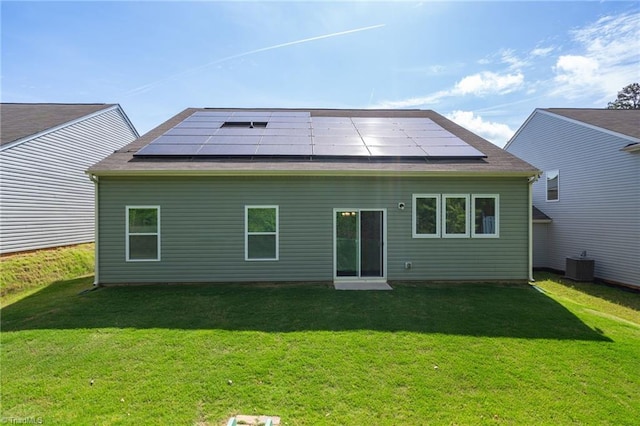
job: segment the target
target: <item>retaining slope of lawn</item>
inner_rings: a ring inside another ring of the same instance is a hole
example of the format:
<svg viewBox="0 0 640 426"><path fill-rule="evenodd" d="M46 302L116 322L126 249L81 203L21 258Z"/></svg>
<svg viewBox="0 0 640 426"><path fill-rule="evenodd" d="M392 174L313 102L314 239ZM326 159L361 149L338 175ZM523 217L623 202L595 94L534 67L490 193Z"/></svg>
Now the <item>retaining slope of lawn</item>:
<svg viewBox="0 0 640 426"><path fill-rule="evenodd" d="M403 424L636 424L640 414L640 295L602 286L598 295L545 274L539 284L545 294L529 286L469 285L396 285L392 292L338 292L325 285L250 286L246 285L212 285L113 287L77 294L91 287L91 277L55 283L2 309L1 364L2 418L40 417L45 424L178 424L223 425L232 414L278 414L287 425Z"/></svg>

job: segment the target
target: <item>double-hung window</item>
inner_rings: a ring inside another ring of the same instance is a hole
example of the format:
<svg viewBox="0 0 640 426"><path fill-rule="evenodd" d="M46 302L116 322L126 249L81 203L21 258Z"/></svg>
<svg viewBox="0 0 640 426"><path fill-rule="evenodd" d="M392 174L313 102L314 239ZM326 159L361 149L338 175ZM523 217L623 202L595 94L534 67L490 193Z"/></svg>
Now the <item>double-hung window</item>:
<svg viewBox="0 0 640 426"><path fill-rule="evenodd" d="M250 261L271 261L278 260L279 256L279 215L278 206L245 206L245 260Z"/></svg>
<svg viewBox="0 0 640 426"><path fill-rule="evenodd" d="M443 226L443 237L448 238L464 238L470 236L469 227L469 195L465 194L443 194L442 198L443 204L442 214Z"/></svg>
<svg viewBox="0 0 640 426"><path fill-rule="evenodd" d="M413 194L412 224L413 230L412 234L414 238L436 238L440 237L440 195L436 194Z"/></svg>
<svg viewBox="0 0 640 426"><path fill-rule="evenodd" d="M546 201L559 201L559 170L552 170L545 172L546 178Z"/></svg>
<svg viewBox="0 0 640 426"><path fill-rule="evenodd" d="M126 261L160 261L160 206L126 206Z"/></svg>
<svg viewBox="0 0 640 426"><path fill-rule="evenodd" d="M485 195L487 194L472 194L473 214L473 228L472 237L477 238L495 238L499 237L499 196L496 194Z"/></svg>

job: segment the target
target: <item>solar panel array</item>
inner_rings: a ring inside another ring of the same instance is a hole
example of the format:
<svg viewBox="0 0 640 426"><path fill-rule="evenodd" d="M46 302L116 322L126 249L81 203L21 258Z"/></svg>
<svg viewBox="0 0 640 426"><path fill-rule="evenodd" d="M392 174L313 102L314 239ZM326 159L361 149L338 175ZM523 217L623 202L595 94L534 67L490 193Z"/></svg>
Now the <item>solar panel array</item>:
<svg viewBox="0 0 640 426"><path fill-rule="evenodd" d="M153 156L188 157L353 157L378 158L483 158L484 154L437 124L428 118L390 117L317 117L302 111L197 111L138 151L134 156L141 157Z"/></svg>

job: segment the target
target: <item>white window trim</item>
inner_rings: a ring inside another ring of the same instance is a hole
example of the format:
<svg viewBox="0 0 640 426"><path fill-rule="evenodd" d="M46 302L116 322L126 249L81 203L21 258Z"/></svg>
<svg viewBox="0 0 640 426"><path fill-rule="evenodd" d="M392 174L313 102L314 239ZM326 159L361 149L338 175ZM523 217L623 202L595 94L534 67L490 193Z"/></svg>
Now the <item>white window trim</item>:
<svg viewBox="0 0 640 426"><path fill-rule="evenodd" d="M441 206L442 218L441 222L442 224L442 238L470 238L470 198L469 194L442 194L442 201ZM450 234L446 232L446 215L447 211L446 206L446 201L450 198L464 198L466 206L465 219L465 234Z"/></svg>
<svg viewBox="0 0 640 426"><path fill-rule="evenodd" d="M544 172L545 180L545 198L546 202L557 202L561 199L559 198L560 194L560 188L559 169L556 169L547 171ZM549 180L548 175L551 173L555 173L557 178L557 198L555 199L550 199L548 198L549 194L549 190L548 185Z"/></svg>
<svg viewBox="0 0 640 426"><path fill-rule="evenodd" d="M441 199L440 194L413 194L412 199L412 238L440 238L441 232L440 233L441 223ZM427 234L417 233L416 227L417 223L417 198L434 198L436 201L436 232L433 234Z"/></svg>
<svg viewBox="0 0 640 426"><path fill-rule="evenodd" d="M245 261L279 261L279 205L245 205ZM249 233L248 228L248 214L250 209L275 209L276 217L275 216L276 228L275 232L253 232ZM249 258L249 235L275 235L275 258Z"/></svg>
<svg viewBox="0 0 640 426"><path fill-rule="evenodd" d="M472 218L472 238L499 238L500 220L499 194L472 194L471 212ZM475 200L478 198L493 198L495 202L495 232L492 234L478 234L475 232L476 228L475 217L476 217L475 212Z"/></svg>
<svg viewBox="0 0 640 426"><path fill-rule="evenodd" d="M126 206L125 215L125 224L126 228L125 237L126 262L153 262L161 260L161 219L160 206L136 205L134 206ZM129 212L133 209L155 209L157 212L157 232L153 233L129 233ZM153 259L130 259L130 245L129 240L132 235L137 236L152 235L157 236L157 258Z"/></svg>

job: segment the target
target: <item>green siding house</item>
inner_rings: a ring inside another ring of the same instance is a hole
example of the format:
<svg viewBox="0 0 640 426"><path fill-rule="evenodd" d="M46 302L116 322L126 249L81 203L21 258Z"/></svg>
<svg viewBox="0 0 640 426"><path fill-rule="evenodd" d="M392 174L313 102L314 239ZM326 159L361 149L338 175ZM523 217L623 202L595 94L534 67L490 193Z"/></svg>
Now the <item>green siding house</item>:
<svg viewBox="0 0 640 426"><path fill-rule="evenodd" d="M412 280L463 281L480 280L525 281L531 277L531 186L539 170L430 110L198 109L189 108L87 170L96 187L96 284L224 282L265 282L310 281L363 283Z"/></svg>

